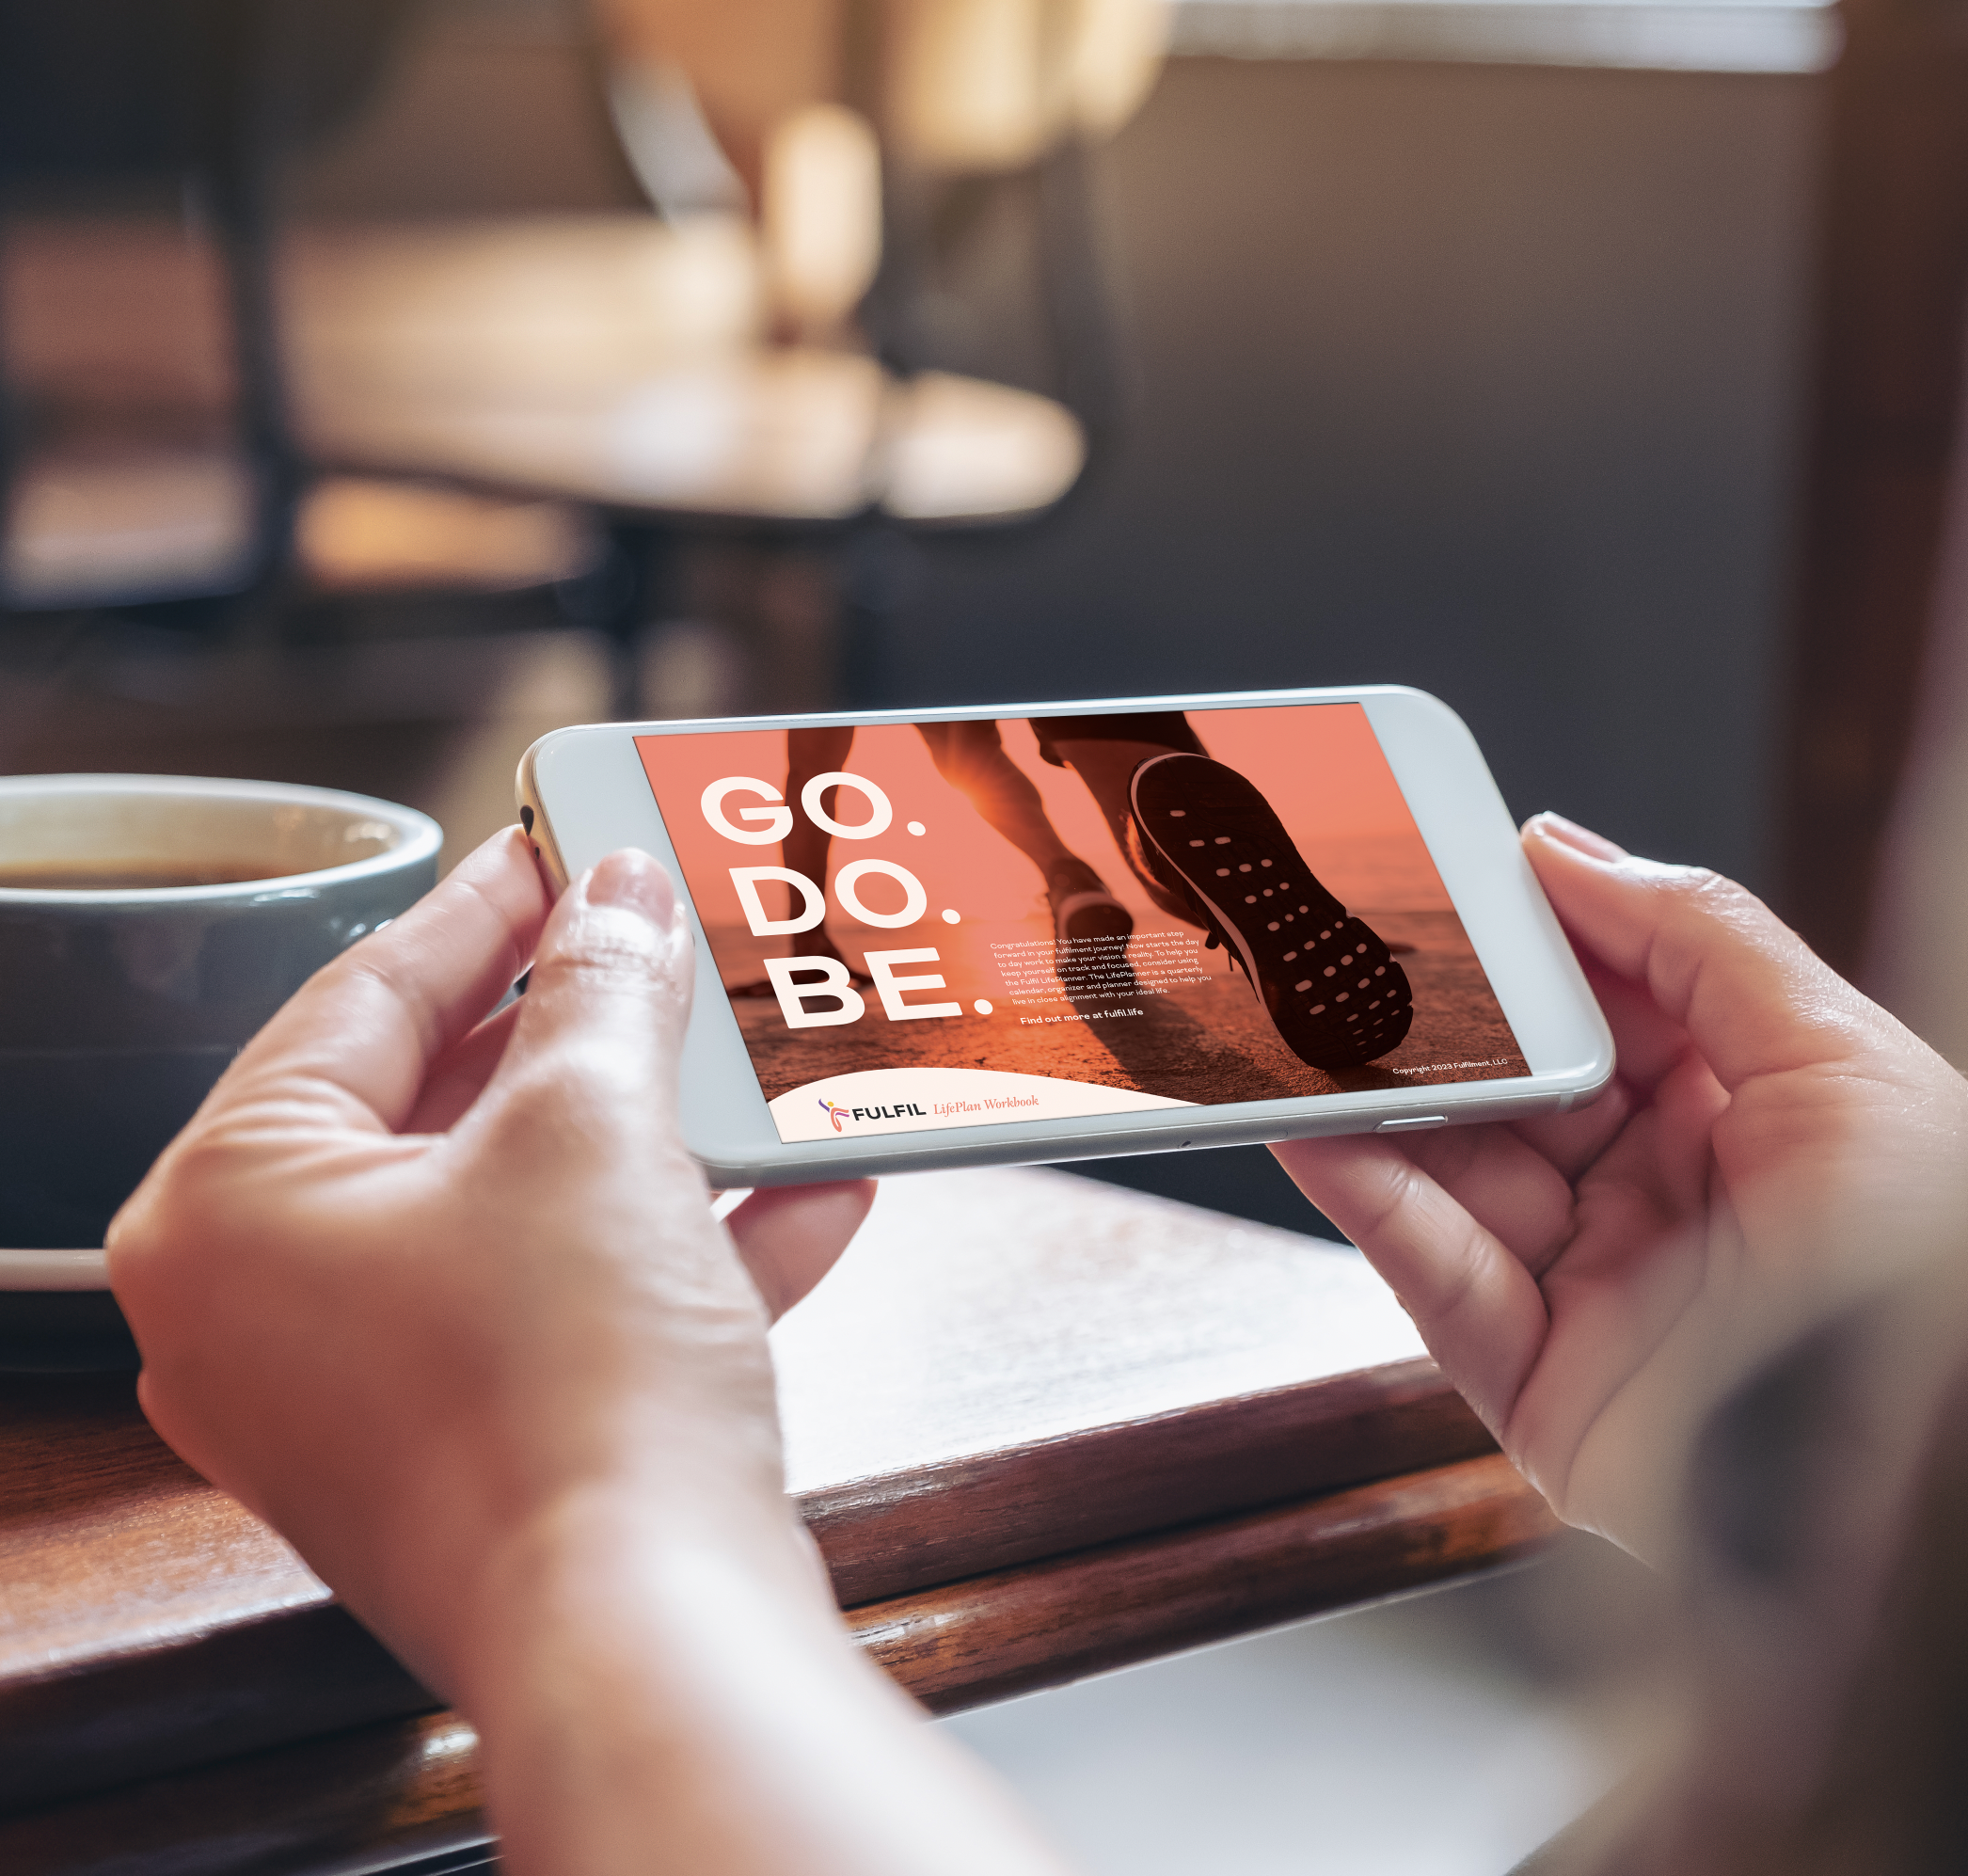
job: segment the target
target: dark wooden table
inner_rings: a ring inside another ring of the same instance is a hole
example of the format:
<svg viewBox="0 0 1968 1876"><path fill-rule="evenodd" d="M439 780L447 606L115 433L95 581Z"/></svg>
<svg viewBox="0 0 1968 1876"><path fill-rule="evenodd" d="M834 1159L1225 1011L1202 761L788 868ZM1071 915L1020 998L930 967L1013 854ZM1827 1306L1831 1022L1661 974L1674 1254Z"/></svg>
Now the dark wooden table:
<svg viewBox="0 0 1968 1876"><path fill-rule="evenodd" d="M947 1711L1494 1565L1525 1552L1552 1531L1549 1515L1437 1375L1391 1296L1353 1252L1057 1173L1003 1170L894 1180L841 1268L775 1331L792 1490L828 1561L847 1619L867 1651L933 1711ZM173 1458L141 1421L128 1378L0 1378L0 1869L11 1876L237 1876L377 1869L391 1859L484 1840L473 1737L354 1622L280 1539Z"/></svg>

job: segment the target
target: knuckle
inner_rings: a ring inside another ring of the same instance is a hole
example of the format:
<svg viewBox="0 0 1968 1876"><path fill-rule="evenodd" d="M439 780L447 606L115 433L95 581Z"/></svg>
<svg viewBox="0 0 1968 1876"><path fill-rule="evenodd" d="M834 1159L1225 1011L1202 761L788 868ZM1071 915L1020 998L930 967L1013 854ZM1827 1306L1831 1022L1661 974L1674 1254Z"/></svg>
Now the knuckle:
<svg viewBox="0 0 1968 1876"><path fill-rule="evenodd" d="M155 1230L166 1232L212 1226L224 1209L224 1197L236 1186L243 1148L225 1127L207 1126L194 1129L179 1140L159 1164L153 1176L151 1215Z"/></svg>
<svg viewBox="0 0 1968 1876"><path fill-rule="evenodd" d="M591 921L583 921L583 926L569 941L537 962L529 994L568 992L578 995L630 996L662 1006L675 1002L688 982L680 962L671 951L634 935L593 930Z"/></svg>
<svg viewBox="0 0 1968 1876"><path fill-rule="evenodd" d="M1674 869L1676 876L1661 882L1662 889L1684 908L1704 920L1742 930L1773 929L1778 922L1763 901L1739 882L1710 868L1691 866Z"/></svg>
<svg viewBox="0 0 1968 1876"><path fill-rule="evenodd" d="M1444 1248L1436 1294L1429 1298L1428 1314L1431 1322L1437 1325L1449 1321L1478 1301L1480 1274L1484 1259L1484 1246L1481 1231L1472 1226L1458 1233Z"/></svg>
<svg viewBox="0 0 1968 1876"><path fill-rule="evenodd" d="M206 1264L229 1238L242 1182L243 1146L223 1127L195 1124L169 1146L116 1217L105 1242L112 1273L119 1290L134 1278L181 1283L192 1264Z"/></svg>
<svg viewBox="0 0 1968 1876"><path fill-rule="evenodd" d="M666 1076L658 1073L649 1049L622 1035L603 1033L563 1038L528 1059L507 1081L499 1108L500 1132L544 1139L615 1139L627 1130L646 1131L652 1111L667 1114L673 1105Z"/></svg>
<svg viewBox="0 0 1968 1876"><path fill-rule="evenodd" d="M655 962L661 949L658 929L646 918L618 906L589 904L570 923L554 950L559 957L600 968L630 967L644 970Z"/></svg>
<svg viewBox="0 0 1968 1876"><path fill-rule="evenodd" d="M1648 863L1648 883L1659 896L1693 907L1719 910L1736 901L1749 901L1747 891L1726 877L1706 866Z"/></svg>

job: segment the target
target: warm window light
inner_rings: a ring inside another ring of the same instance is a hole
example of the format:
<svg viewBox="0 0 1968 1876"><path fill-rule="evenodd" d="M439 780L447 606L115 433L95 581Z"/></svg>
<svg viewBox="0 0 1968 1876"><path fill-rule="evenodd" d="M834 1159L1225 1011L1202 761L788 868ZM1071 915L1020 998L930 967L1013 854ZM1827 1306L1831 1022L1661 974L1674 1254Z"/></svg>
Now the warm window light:
<svg viewBox="0 0 1968 1876"><path fill-rule="evenodd" d="M861 43L861 26L849 31L848 0L593 0L615 63L679 72L729 158L754 188L770 130L790 113L823 100L870 102L848 83L858 59L880 95L873 106L897 153L933 169L991 171L1024 167L1075 128L1096 137L1112 135L1148 95L1167 46L1169 0L874 0L860 54L850 55L849 42ZM660 87L628 100L627 117L666 129Z"/></svg>
<svg viewBox="0 0 1968 1876"><path fill-rule="evenodd" d="M1131 119L1151 90L1167 48L1171 11L1164 0L1076 0L1074 32L1069 57L1068 87L1076 127L1095 137L1109 136Z"/></svg>
<svg viewBox="0 0 1968 1876"><path fill-rule="evenodd" d="M1034 160L1054 138L1075 127L1095 135L1109 135L1132 115L1150 90L1166 49L1168 12L1164 0L894 0L887 11L891 119L898 146L919 163L944 169L1012 168Z"/></svg>
<svg viewBox="0 0 1968 1876"><path fill-rule="evenodd" d="M590 0L612 61L673 67L684 75L708 125L751 191L757 192L764 146L772 129L787 113L813 102L842 97L841 54L846 33L846 0Z"/></svg>
<svg viewBox="0 0 1968 1876"><path fill-rule="evenodd" d="M578 512L560 502L517 501L411 483L330 476L309 488L297 516L297 546L302 563L316 582L339 592L424 585L490 591L545 584L578 577L593 564L596 544Z"/></svg>
<svg viewBox="0 0 1968 1876"><path fill-rule="evenodd" d="M954 168L1007 168L1029 161L1044 142L1044 112L1041 100L1042 28L1048 24L1043 0L900 0L889 9L893 121L897 141L913 158L935 167Z"/></svg>
<svg viewBox="0 0 1968 1876"><path fill-rule="evenodd" d="M875 134L864 117L838 104L811 104L789 114L775 126L765 148L762 227L772 294L777 307L805 336L821 336L844 323L872 283L881 255L881 201L880 151Z"/></svg>

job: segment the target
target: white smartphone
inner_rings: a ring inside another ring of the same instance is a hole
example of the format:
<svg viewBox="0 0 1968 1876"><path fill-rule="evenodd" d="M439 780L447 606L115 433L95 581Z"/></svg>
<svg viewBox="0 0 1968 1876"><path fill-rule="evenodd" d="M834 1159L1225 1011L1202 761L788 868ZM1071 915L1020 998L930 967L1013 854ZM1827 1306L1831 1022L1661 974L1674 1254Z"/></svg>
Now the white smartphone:
<svg viewBox="0 0 1968 1876"><path fill-rule="evenodd" d="M1614 1071L1613 1042L1471 736L1445 704L1409 688L1371 687L1014 707L595 725L558 730L532 745L519 769L521 818L558 886L624 845L652 852L682 884L696 942L696 991L683 1060L686 1142L717 1185L758 1185L962 1165L1056 1161L1376 1130L1389 1133L1568 1110L1598 1094Z"/></svg>

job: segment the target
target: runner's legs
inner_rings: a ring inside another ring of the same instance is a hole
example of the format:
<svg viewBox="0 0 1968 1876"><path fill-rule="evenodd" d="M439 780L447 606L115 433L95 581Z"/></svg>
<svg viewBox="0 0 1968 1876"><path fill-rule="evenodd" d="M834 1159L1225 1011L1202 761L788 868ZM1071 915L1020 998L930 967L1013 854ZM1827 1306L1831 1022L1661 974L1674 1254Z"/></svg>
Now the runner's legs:
<svg viewBox="0 0 1968 1876"><path fill-rule="evenodd" d="M1045 814L1038 789L1005 752L995 722L921 723L917 726L941 776L962 793L984 820L1028 857L1043 875L1050 876L1056 867L1079 861L1060 838Z"/></svg>
<svg viewBox="0 0 1968 1876"><path fill-rule="evenodd" d="M992 721L918 723L917 727L942 777L961 792L987 823L1031 860L1042 874L1055 925L1055 943L1099 939L1125 943L1132 931L1132 917L1108 890L1095 868L1067 847L1048 819L1037 787L1005 752L998 724Z"/></svg>
<svg viewBox="0 0 1968 1876"><path fill-rule="evenodd" d="M852 725L798 727L787 732L787 774L783 796L793 810L793 823L782 844L782 865L789 870L797 871L824 887L831 836L808 819L800 806L804 786L817 775L845 770L855 735Z"/></svg>

